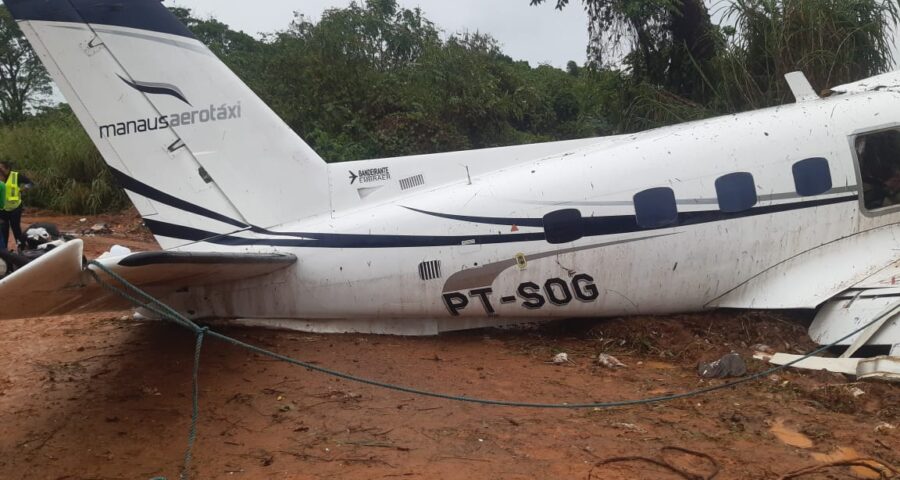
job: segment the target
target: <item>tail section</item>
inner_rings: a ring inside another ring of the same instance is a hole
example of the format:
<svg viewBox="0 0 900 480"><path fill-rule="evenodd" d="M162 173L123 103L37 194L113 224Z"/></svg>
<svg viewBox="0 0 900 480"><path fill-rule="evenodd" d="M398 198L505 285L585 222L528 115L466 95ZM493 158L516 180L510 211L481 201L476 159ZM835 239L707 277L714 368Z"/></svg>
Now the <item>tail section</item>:
<svg viewBox="0 0 900 480"><path fill-rule="evenodd" d="M165 234L187 227L226 234L250 226L269 227L331 211L327 167L323 160L157 0L4 0L6 4L96 145L165 249L185 244Z"/></svg>

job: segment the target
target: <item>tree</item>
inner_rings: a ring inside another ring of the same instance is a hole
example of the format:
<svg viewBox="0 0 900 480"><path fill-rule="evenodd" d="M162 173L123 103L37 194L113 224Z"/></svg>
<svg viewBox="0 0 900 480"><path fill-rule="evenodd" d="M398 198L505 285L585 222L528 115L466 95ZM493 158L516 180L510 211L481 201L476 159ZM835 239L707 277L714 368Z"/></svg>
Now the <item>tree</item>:
<svg viewBox="0 0 900 480"><path fill-rule="evenodd" d="M667 88L674 92L695 100L705 99L710 92L708 86L703 80L703 75L710 67L710 63L717 55L720 43L718 30L712 22L704 0L582 0L590 20L588 54L595 67L604 67L625 49L624 62L630 67L632 76L638 80ZM564 9L571 0L556 0L556 9ZM531 0L531 5L542 4L548 0Z"/></svg>
<svg viewBox="0 0 900 480"><path fill-rule="evenodd" d="M784 78L785 73L801 70L819 90L882 73L893 67L893 33L900 22L900 0L736 0L718 3L722 18L722 25L712 24L705 0L581 0L590 18L590 51L596 70L614 49L625 49L624 63L627 67L627 79L614 102L624 107L613 112L619 131L633 131L717 115L782 104L793 100ZM565 8L571 0L556 0L556 8ZM532 6L548 0L531 0ZM621 70L618 65L610 65L609 70Z"/></svg>
<svg viewBox="0 0 900 480"><path fill-rule="evenodd" d="M195 36L221 58L228 58L243 53L253 52L259 47L260 43L257 39L241 31L234 31L227 25L213 18L201 19L194 17L191 9L180 7L170 7L170 11L183 23L188 27Z"/></svg>
<svg viewBox="0 0 900 480"><path fill-rule="evenodd" d="M6 7L0 5L0 123L14 123L23 120L26 116L30 107L34 107L51 94L52 90L50 78L36 54L26 40Z"/></svg>
<svg viewBox="0 0 900 480"><path fill-rule="evenodd" d="M587 69L573 68L568 72L545 66L535 68L504 55L495 39L481 33L454 35L442 41L437 28L417 9L400 8L396 0L371 0L364 3L353 2L346 8L327 10L319 23L298 15L288 30L266 36L256 58L257 66L239 73L275 111L328 161L336 161L470 149L598 135L612 132L606 114L609 97L595 90L611 87L607 81L594 82L601 75Z"/></svg>
<svg viewBox="0 0 900 480"><path fill-rule="evenodd" d="M410 100L403 92L411 86L402 83L402 73L415 67L426 51L441 43L438 31L419 9L400 9L396 0L378 0L362 3L352 2L347 8L327 10L317 24L299 14L288 30L269 36L265 51L265 63L249 76L251 85L256 85L261 96L299 133L329 160L345 160L404 153L408 150L399 134L391 139L388 131L404 131L414 122L427 131L430 120L410 109Z"/></svg>

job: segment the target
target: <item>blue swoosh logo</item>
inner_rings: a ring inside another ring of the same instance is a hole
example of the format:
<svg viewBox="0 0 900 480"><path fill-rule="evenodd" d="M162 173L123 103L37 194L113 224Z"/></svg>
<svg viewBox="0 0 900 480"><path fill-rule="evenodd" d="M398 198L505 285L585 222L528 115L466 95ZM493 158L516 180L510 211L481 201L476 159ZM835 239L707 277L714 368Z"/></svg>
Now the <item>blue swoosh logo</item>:
<svg viewBox="0 0 900 480"><path fill-rule="evenodd" d="M191 107L192 105L178 87L170 84L133 81L127 79L119 75L119 78L128 85L138 91L147 94L162 95L166 95L174 97L182 101Z"/></svg>

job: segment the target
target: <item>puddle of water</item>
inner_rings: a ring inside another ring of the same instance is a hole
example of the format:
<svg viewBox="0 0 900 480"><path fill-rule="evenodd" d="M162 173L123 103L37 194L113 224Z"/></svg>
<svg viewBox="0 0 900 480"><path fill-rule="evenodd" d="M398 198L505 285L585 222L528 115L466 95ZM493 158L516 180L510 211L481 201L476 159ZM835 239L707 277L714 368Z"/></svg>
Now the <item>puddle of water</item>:
<svg viewBox="0 0 900 480"><path fill-rule="evenodd" d="M775 423L770 427L770 430L779 440L788 445L805 449L813 448L813 443L811 439L805 435L785 425L785 421L782 419L777 419Z"/></svg>
<svg viewBox="0 0 900 480"><path fill-rule="evenodd" d="M832 452L827 454L823 453L811 453L812 458L816 461L822 463L828 463L849 460L853 460L863 457L855 449L848 447L840 447ZM883 478L877 473L869 469L862 467L851 467L851 472L856 478L865 479L878 479ZM878 467L877 463L872 463L872 467Z"/></svg>

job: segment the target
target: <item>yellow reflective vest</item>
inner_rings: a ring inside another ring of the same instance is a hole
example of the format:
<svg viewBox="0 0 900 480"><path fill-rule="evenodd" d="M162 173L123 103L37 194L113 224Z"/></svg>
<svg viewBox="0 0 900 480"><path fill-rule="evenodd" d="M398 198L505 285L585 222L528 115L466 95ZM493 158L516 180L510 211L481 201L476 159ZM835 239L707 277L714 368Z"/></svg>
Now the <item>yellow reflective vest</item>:
<svg viewBox="0 0 900 480"><path fill-rule="evenodd" d="M7 180L0 190L0 198L0 208L6 211L13 211L22 205L21 197L21 193L18 180L19 173L14 171L9 173L9 175Z"/></svg>

